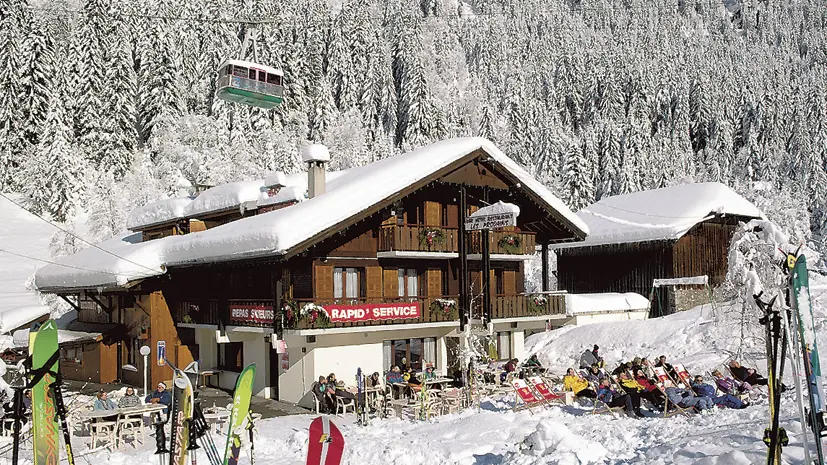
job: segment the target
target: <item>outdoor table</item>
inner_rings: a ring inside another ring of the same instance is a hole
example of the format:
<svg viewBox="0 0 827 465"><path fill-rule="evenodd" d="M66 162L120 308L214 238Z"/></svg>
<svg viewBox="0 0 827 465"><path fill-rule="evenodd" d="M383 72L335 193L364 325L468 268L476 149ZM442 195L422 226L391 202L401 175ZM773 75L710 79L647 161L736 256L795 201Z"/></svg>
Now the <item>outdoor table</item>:
<svg viewBox="0 0 827 465"><path fill-rule="evenodd" d="M213 368L207 370L201 371L199 374L202 380L201 387L208 387L208 378L213 376L217 376L223 371L219 369Z"/></svg>
<svg viewBox="0 0 827 465"><path fill-rule="evenodd" d="M113 420L106 420L107 418L116 417L115 421L127 415L146 414L150 414L156 412L162 412L167 406L163 404L144 404L142 405L133 407L117 408L110 410L96 410L81 412L78 414L79 418L92 422L109 421Z"/></svg>
<svg viewBox="0 0 827 465"><path fill-rule="evenodd" d="M211 424L215 424L215 433L221 433L220 425L227 422L229 418L231 413L229 410L221 408L214 409L205 410L203 414L205 421Z"/></svg>

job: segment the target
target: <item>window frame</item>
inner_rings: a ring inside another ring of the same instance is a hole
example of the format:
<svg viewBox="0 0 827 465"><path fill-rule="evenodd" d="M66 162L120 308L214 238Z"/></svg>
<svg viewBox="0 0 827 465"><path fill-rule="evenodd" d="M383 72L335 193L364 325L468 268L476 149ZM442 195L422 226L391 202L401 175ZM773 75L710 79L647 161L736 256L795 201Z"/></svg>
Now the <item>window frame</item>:
<svg viewBox="0 0 827 465"><path fill-rule="evenodd" d="M219 355L219 368L225 371L240 373L244 367L244 343L239 341L240 342L229 342L220 344ZM234 364L229 364L227 358L229 356L235 356L235 359L232 363ZM229 355L228 353L228 349L233 349Z"/></svg>

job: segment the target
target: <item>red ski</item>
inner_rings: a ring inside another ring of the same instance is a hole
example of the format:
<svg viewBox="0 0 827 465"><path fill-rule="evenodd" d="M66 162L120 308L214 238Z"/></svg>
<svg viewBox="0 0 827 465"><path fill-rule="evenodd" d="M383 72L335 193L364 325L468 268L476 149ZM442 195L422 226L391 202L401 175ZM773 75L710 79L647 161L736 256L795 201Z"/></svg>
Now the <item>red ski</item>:
<svg viewBox="0 0 827 465"><path fill-rule="evenodd" d="M328 417L318 417L312 421L309 430L309 444L307 460L307 465L339 465L343 454L344 444L344 440L342 434L333 422Z"/></svg>

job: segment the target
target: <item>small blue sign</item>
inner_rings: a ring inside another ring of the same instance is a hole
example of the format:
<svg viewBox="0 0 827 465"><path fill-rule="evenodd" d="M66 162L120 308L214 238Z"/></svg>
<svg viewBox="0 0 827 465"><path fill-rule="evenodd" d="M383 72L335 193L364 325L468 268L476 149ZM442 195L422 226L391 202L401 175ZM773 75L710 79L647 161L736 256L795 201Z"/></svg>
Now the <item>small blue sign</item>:
<svg viewBox="0 0 827 465"><path fill-rule="evenodd" d="M165 341L158 341L157 344L157 362L158 366L164 366L166 365L165 358Z"/></svg>

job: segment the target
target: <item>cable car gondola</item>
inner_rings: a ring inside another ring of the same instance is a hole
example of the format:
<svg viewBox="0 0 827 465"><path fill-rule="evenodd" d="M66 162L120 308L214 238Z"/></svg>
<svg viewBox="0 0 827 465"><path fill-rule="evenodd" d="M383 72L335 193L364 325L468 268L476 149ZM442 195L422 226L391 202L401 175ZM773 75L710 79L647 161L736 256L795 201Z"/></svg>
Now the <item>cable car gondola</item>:
<svg viewBox="0 0 827 465"><path fill-rule="evenodd" d="M281 70L256 63L240 60L228 60L220 66L217 84L217 97L223 100L268 109L274 108L283 101L283 74Z"/></svg>
<svg viewBox="0 0 827 465"><path fill-rule="evenodd" d="M250 23L247 28L240 56L243 57L252 38L253 54L253 62L236 59L228 59L219 67L216 91L216 96L223 100L268 109L274 108L283 101L283 72L278 69L257 63L258 59L255 36L257 23Z"/></svg>

